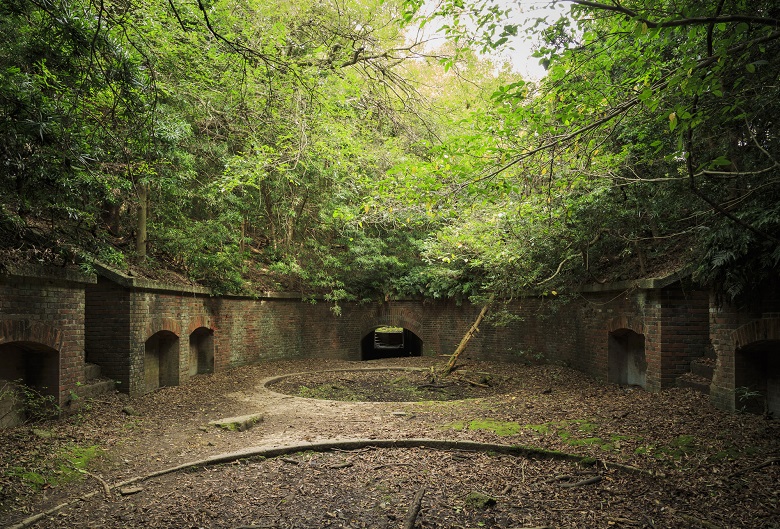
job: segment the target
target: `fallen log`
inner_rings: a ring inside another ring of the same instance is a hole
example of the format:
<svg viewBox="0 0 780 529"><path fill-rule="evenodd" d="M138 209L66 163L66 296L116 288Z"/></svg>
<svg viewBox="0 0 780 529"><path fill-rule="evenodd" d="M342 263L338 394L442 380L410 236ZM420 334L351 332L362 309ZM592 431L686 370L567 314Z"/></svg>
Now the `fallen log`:
<svg viewBox="0 0 780 529"><path fill-rule="evenodd" d="M421 503L425 492L425 488L421 487L416 494L409 509L405 518L404 525L404 529L414 529L415 523L421 509Z"/></svg>
<svg viewBox="0 0 780 529"><path fill-rule="evenodd" d="M595 476L590 478L576 482L572 483L565 483L559 485L563 488L573 488L597 483L602 480L602 476Z"/></svg>
<svg viewBox="0 0 780 529"><path fill-rule="evenodd" d="M487 312L492 302L492 298L486 305L484 305L475 321L467 332L463 337L460 343L453 354L451 356L444 373L448 376L454 369L459 356L465 349L469 341L479 330L479 326Z"/></svg>

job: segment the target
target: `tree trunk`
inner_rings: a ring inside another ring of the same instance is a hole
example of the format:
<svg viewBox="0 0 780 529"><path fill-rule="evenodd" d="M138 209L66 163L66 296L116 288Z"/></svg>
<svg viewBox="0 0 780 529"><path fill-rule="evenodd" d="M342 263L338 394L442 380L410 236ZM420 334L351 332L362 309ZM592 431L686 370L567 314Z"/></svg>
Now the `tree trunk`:
<svg viewBox="0 0 780 529"><path fill-rule="evenodd" d="M450 374L454 369L458 358L465 349L470 339L479 331L478 327L482 321L492 301L490 301L485 305L484 305L475 321L472 325L467 333L465 334L457 348L450 358L445 371L445 374Z"/></svg>
<svg viewBox="0 0 780 529"><path fill-rule="evenodd" d="M136 232L136 253L139 258L145 258L147 254L147 225L148 203L148 188L146 184L139 184L138 189L139 201L138 208Z"/></svg>

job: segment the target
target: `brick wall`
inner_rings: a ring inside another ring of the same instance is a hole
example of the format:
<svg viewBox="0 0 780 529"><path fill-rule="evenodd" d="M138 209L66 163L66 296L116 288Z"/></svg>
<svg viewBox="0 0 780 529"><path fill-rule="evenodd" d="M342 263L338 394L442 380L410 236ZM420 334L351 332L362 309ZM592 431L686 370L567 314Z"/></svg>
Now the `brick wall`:
<svg viewBox="0 0 780 529"><path fill-rule="evenodd" d="M716 406L731 411L740 408L742 404L735 392L748 373L739 372L740 368L744 370L754 368L750 363L751 357L750 350L756 346L768 345L773 349L774 355L780 354L780 287L775 286L761 293L761 297L753 300L750 306L739 307L726 303L719 303L713 294L710 299L709 317L710 339L716 358L716 365L711 388L711 396ZM772 356L763 370L769 384L775 384L774 388L767 388L775 397L780 391L776 356Z"/></svg>
<svg viewBox="0 0 780 529"><path fill-rule="evenodd" d="M21 267L7 266L8 273L0 275L0 371L5 368L7 374L20 373L11 366L12 357L24 362L32 356L39 356L42 370L40 378L47 387L46 392L52 394L62 406L67 403L71 390L75 390L78 384L84 382L85 296L85 286L95 281L94 276L63 268L49 268L30 266Z"/></svg>

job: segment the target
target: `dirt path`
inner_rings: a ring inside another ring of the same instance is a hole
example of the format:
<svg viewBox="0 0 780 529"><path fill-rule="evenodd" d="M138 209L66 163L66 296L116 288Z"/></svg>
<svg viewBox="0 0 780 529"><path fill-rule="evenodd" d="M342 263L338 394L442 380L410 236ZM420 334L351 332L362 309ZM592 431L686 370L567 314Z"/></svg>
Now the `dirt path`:
<svg viewBox="0 0 780 529"><path fill-rule="evenodd" d="M597 383L576 372L559 367L482 364L471 366L480 372L499 373L514 383L493 395L448 402L339 402L300 398L264 389L261 381L276 375L311 370L312 361L270 363L197 378L187 386L163 389L137 399L116 395L87 404L79 414L57 423L0 432L4 448L0 486L0 525L5 526L87 492L103 490L98 479L111 484L202 458L241 450L344 439L444 439L530 446L540 450L534 457L416 448L405 449L366 447L356 451L306 452L268 459L251 459L158 477L141 483L142 491L128 496L98 494L37 523L35 527L401 527L416 492L425 491L416 527L780 527L780 470L775 460L780 456L780 425L757 416L728 414L715 410L705 396L676 388L654 394L635 389ZM56 477L63 453L73 447L100 447L102 455L87 463L88 477L63 484L52 478L35 492L18 469ZM247 431L229 431L210 426L209 421L247 414L259 414L263 419ZM424 358L375 362L372 366L428 367L435 359ZM366 364L317 360L318 369L356 368ZM562 458L551 451L579 455L599 464L586 465ZM471 493L486 494L495 504L483 507L470 501ZM323 385L333 380L334 374L322 373ZM637 471L621 469L609 463L635 467ZM590 479L592 483L568 487Z"/></svg>

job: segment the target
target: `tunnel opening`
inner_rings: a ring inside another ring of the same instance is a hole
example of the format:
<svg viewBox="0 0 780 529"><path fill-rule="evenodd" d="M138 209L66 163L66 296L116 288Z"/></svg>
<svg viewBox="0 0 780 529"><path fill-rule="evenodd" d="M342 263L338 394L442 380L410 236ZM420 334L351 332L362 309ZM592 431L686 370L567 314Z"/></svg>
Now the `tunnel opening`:
<svg viewBox="0 0 780 529"><path fill-rule="evenodd" d="M422 341L413 331L399 327L379 327L365 335L361 341L361 360L371 360L389 358L420 356L422 355Z"/></svg>
<svg viewBox="0 0 780 529"><path fill-rule="evenodd" d="M145 379L145 392L151 392L161 387L178 385L179 381L179 336L169 331L159 331L147 340L145 344L144 369Z"/></svg>
<svg viewBox="0 0 780 529"><path fill-rule="evenodd" d="M780 340L769 340L752 343L738 350L735 355L735 406L737 410L780 418Z"/></svg>
<svg viewBox="0 0 780 529"><path fill-rule="evenodd" d="M59 352L45 345L33 342L13 342L0 345L0 427L7 427L21 424L32 415L45 415L49 413L55 413L59 402Z"/></svg>
<svg viewBox="0 0 780 529"><path fill-rule="evenodd" d="M646 388L646 376L647 364L645 356L645 336L629 329L620 329L609 333L608 352L608 382L624 385L634 385Z"/></svg>
<svg viewBox="0 0 780 529"><path fill-rule="evenodd" d="M214 331L205 327L196 328L189 336L190 352L190 365L189 374L193 375L211 373L214 371Z"/></svg>

